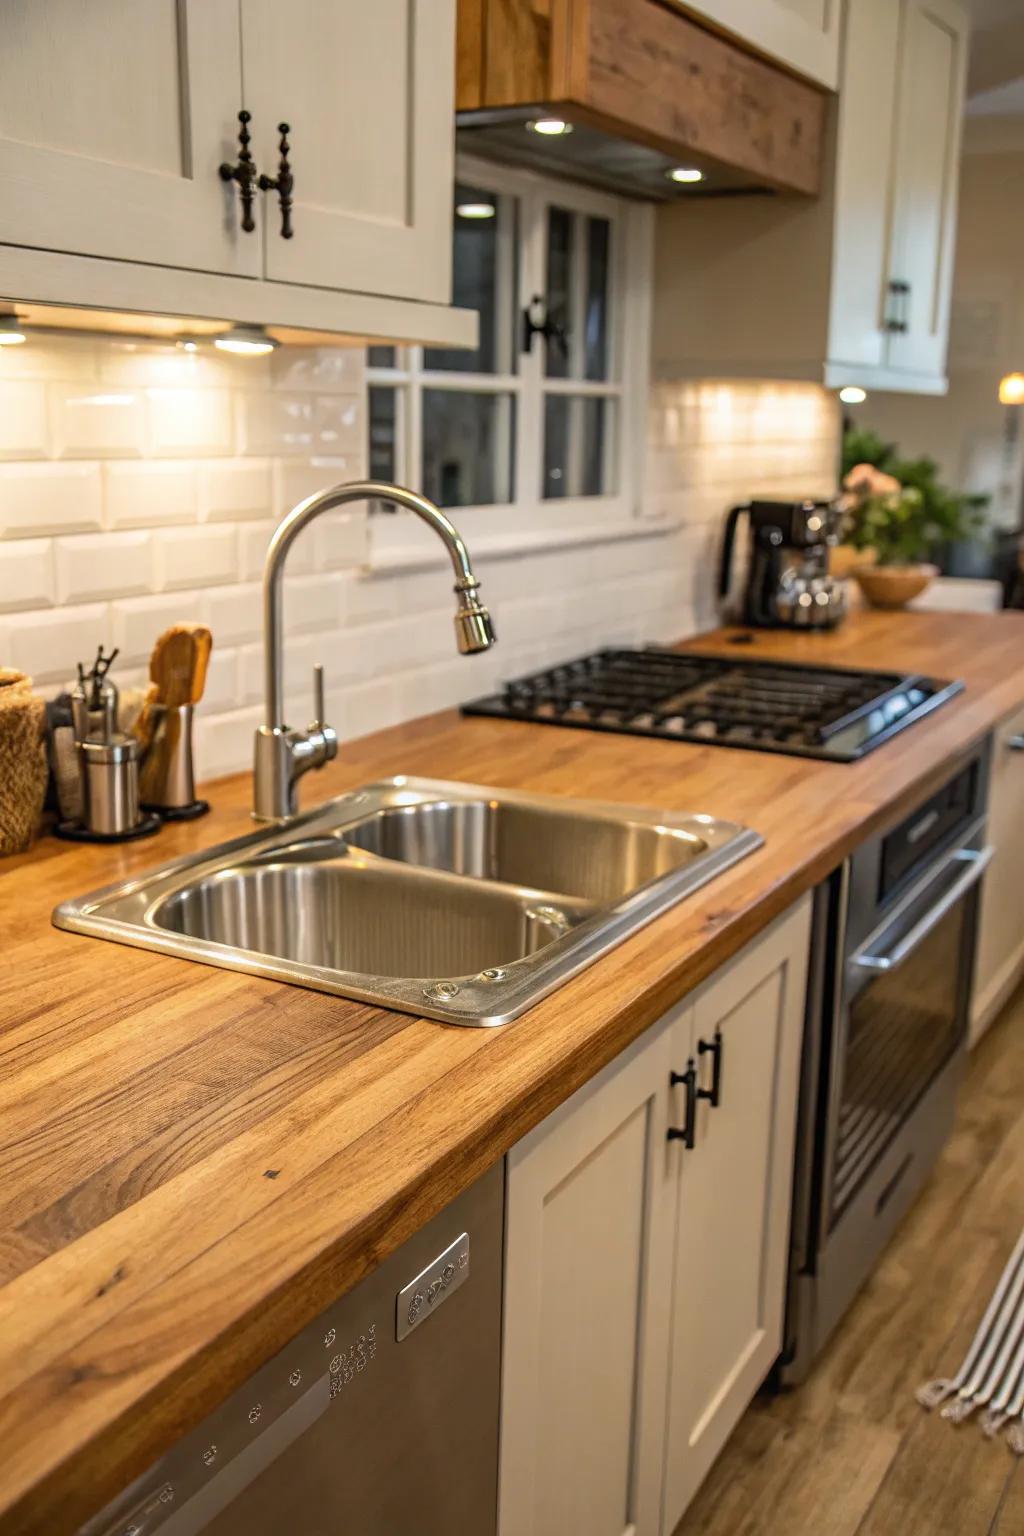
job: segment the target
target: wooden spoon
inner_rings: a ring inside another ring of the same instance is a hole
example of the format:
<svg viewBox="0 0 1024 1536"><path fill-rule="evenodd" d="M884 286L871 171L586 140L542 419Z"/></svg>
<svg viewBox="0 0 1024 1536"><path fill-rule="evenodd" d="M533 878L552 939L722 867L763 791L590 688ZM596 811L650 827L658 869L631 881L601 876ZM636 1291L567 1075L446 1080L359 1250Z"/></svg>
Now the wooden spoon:
<svg viewBox="0 0 1024 1536"><path fill-rule="evenodd" d="M171 708L200 701L204 689L213 636L207 627L199 624L177 624L166 631L157 641L150 663L150 676L157 689L157 702Z"/></svg>

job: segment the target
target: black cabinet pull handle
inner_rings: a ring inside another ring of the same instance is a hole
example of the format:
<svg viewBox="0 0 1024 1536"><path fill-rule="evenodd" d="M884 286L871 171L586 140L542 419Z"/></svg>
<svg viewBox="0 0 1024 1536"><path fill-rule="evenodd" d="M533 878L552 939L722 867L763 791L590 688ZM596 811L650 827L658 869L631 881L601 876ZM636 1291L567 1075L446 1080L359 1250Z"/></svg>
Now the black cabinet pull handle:
<svg viewBox="0 0 1024 1536"><path fill-rule="evenodd" d="M536 293L522 312L523 331L522 336L522 349L526 354L532 351L533 338L537 335L542 336L548 344L556 343L563 357L568 357L568 334L565 326L557 322L548 315L546 303L542 295Z"/></svg>
<svg viewBox="0 0 1024 1536"><path fill-rule="evenodd" d="M895 334L906 334L909 330L908 310L910 290L910 283L900 280L889 280L888 291L895 303L890 305L884 328L889 332Z"/></svg>
<svg viewBox="0 0 1024 1536"><path fill-rule="evenodd" d="M238 186L242 210L241 229L249 234L255 230L253 215L257 170L249 149L250 135L247 129L252 115L244 109L238 112L239 130L239 156L236 165L224 161L219 168L219 176L224 182L235 181Z"/></svg>
<svg viewBox="0 0 1024 1536"><path fill-rule="evenodd" d="M723 1052L723 1038L720 1028L716 1028L712 1041L708 1043L702 1039L698 1042L698 1055L703 1056L710 1052L712 1056L712 1080L710 1089L698 1089L696 1098L707 1100L712 1108L718 1107L721 1101L721 1083Z"/></svg>
<svg viewBox="0 0 1024 1536"><path fill-rule="evenodd" d="M684 1124L682 1128L670 1127L667 1132L667 1140L681 1140L687 1149L692 1150L695 1146L696 1113L697 1101L697 1069L692 1056L688 1061L686 1072L680 1073L670 1072L670 1086L684 1086L686 1094Z"/></svg>
<svg viewBox="0 0 1024 1536"><path fill-rule="evenodd" d="M294 233L291 221L292 199L294 180L289 160L290 145L288 139L290 128L287 123L282 122L277 126L280 134L279 151L280 156L277 176L272 178L264 174L260 174L258 185L262 191L278 191L281 216L281 237L287 240L292 238Z"/></svg>

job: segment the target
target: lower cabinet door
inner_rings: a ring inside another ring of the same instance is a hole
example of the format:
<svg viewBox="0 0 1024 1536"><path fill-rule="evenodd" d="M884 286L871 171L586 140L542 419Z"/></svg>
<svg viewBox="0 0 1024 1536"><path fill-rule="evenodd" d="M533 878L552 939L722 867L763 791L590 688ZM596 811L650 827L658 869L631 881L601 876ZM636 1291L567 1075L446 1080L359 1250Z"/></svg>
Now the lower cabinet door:
<svg viewBox="0 0 1024 1536"><path fill-rule="evenodd" d="M678 1017L672 1032L672 1069L682 1075L692 1060L703 1093L713 1092L717 1056L718 1103L699 1099L693 1150L673 1142L673 1156L679 1159L665 1469L664 1533L669 1536L724 1443L778 1355L782 1339L798 1079L803 1027L811 903L805 898L695 996L691 1015Z"/></svg>
<svg viewBox="0 0 1024 1536"><path fill-rule="evenodd" d="M1021 878L1018 860L1024 847L1024 710L1000 725L994 736L987 838L996 851L983 882L972 1008L971 1043L975 1044L997 1015L1024 971L1024 929L1021 922Z"/></svg>
<svg viewBox="0 0 1024 1536"><path fill-rule="evenodd" d="M676 1015L671 1013L511 1150L508 1161L499 1534L511 1536L658 1536L673 1209L667 1137L670 1029Z"/></svg>

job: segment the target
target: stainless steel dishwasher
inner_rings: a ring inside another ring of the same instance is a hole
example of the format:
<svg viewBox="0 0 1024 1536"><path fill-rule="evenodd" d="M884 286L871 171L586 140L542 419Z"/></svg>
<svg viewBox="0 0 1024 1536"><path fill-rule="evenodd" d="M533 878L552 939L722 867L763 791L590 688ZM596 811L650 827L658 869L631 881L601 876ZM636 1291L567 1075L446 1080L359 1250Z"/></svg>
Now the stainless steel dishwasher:
<svg viewBox="0 0 1024 1536"><path fill-rule="evenodd" d="M493 1536L496 1527L504 1173L500 1162L390 1257L372 1275L327 1310L142 1477L82 1528L81 1536L292 1536L339 1536L343 1531L372 1536Z"/></svg>

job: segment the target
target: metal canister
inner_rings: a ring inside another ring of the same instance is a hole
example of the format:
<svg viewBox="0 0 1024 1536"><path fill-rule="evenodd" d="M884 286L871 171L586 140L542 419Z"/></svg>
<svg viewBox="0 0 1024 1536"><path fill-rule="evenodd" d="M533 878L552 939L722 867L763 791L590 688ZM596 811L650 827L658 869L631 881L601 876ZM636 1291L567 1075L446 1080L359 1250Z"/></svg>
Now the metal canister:
<svg viewBox="0 0 1024 1536"><path fill-rule="evenodd" d="M138 825L140 818L138 772L138 744L132 736L117 735L106 741L80 741L77 746L82 782L82 822L90 832L109 836L130 832Z"/></svg>

